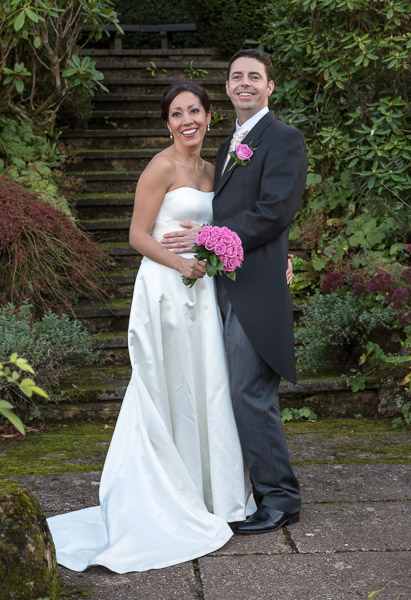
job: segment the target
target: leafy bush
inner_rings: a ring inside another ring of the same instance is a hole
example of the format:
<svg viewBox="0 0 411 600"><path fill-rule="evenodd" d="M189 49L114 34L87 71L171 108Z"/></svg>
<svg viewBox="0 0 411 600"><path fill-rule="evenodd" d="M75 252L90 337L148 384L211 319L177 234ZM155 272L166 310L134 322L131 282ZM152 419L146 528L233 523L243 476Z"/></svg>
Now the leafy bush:
<svg viewBox="0 0 411 600"><path fill-rule="evenodd" d="M106 268L107 260L104 254L88 236L77 229L71 220L53 207L45 204L34 195L6 177L0 175L0 301L19 303L27 297L39 309L43 311L50 307L62 306L69 309L81 292L89 297L101 297L101 276Z"/></svg>
<svg viewBox="0 0 411 600"><path fill-rule="evenodd" d="M37 195L43 201L71 217L71 212L67 201L62 192L65 183L60 170L65 158L58 150L55 143L50 141L44 133L36 131L32 124L19 118L9 118L5 116L0 116L0 174L6 175Z"/></svg>
<svg viewBox="0 0 411 600"><path fill-rule="evenodd" d="M305 406L300 409L290 408L285 408L281 410L281 419L283 423L290 421L298 421L302 420L315 421L318 419L318 415L314 411L308 407Z"/></svg>
<svg viewBox="0 0 411 600"><path fill-rule="evenodd" d="M68 374L75 368L96 362L96 354L93 349L91 335L77 322L72 320L65 314L60 316L50 311L39 320L36 320L33 306L25 301L18 309L12 304L0 306L0 361L15 352L24 357L35 371L37 384L47 392L55 390L60 378ZM0 380L0 394L1 398L9 401L24 414L30 416L38 416L38 409L32 398L11 388L7 382ZM46 398L41 402L47 402Z"/></svg>
<svg viewBox="0 0 411 600"><path fill-rule="evenodd" d="M210 47L216 47L225 54L230 55L243 47L246 39L255 38L260 34L262 17L259 11L264 4L259 0L210 0L206 3L202 0L188 0L187 6L192 18L196 23L203 45Z"/></svg>
<svg viewBox="0 0 411 600"><path fill-rule="evenodd" d="M51 3L44 0L28 0L21 2L14 0L6 0L0 3L0 37L2 41L2 51L0 55L0 107L25 119L52 128L58 109L76 86L84 87L92 96L96 89L106 89L102 84L103 74L95 69L95 63L86 56L79 56L77 51L91 39L101 39L108 24L118 24L117 14L113 9L113 3L109 0L56 0ZM84 28L88 28L88 33L81 44L79 40Z"/></svg>
<svg viewBox="0 0 411 600"><path fill-rule="evenodd" d="M293 235L302 241L306 235L313 237L315 215L320 214L325 223L313 245L312 265L319 273L345 269L352 272L361 267L367 267L370 261L402 260L404 244L410 233L409 206L408 202L410 183L407 167L410 157L406 109L409 98L409 63L407 59L410 40L408 6L406 0L382 0L375 2L359 0L272 0L265 10L265 32L259 42L271 56L274 63L276 89L271 99L281 120L294 125L305 133L310 157L310 170L305 208L301 210Z"/></svg>
<svg viewBox="0 0 411 600"><path fill-rule="evenodd" d="M44 390L37 386L33 379L24 376L29 373L34 375L34 371L25 358L20 357L14 352L10 356L9 360L0 362L0 381L7 386L16 388L25 396L31 398L34 392L44 398L48 398L47 394ZM25 428L20 418L11 411L15 406L0 398L0 414L6 419L23 435L25 435ZM20 379L23 374L24 378Z"/></svg>
<svg viewBox="0 0 411 600"><path fill-rule="evenodd" d="M367 343L379 344L385 354L407 348L402 342L411 335L411 267L396 276L382 272L376 273L368 279L354 277L348 280L338 272L327 274L322 283L322 294L318 292L304 303L301 326L296 333L296 340L301 344L297 349L297 356L301 369L316 372L323 370L331 363L358 366L362 355L366 350Z"/></svg>

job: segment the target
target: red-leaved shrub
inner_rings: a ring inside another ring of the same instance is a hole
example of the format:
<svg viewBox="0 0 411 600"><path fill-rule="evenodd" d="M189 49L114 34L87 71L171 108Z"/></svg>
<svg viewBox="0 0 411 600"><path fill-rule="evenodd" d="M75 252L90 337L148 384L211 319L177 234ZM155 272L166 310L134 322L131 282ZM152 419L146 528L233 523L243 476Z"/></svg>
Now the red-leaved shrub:
<svg viewBox="0 0 411 600"><path fill-rule="evenodd" d="M3 175L0 179L0 301L11 302L17 305L27 298L42 313L50 307L70 308L80 293L90 297L101 297L101 277L107 269L107 260L104 254L88 236L77 228L70 219L61 212L46 204L18 184Z"/></svg>

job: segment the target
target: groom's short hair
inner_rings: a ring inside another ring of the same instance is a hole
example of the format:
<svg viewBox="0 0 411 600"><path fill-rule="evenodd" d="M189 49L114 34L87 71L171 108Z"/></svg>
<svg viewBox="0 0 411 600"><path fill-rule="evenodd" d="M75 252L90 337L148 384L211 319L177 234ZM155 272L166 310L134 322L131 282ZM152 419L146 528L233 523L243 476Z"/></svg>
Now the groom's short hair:
<svg viewBox="0 0 411 600"><path fill-rule="evenodd" d="M273 66L271 61L269 57L263 52L256 49L241 49L234 54L230 60L228 65L227 76L227 80L229 80L230 72L233 62L239 58L244 57L258 60L260 62L264 65L267 78L268 82L273 80Z"/></svg>

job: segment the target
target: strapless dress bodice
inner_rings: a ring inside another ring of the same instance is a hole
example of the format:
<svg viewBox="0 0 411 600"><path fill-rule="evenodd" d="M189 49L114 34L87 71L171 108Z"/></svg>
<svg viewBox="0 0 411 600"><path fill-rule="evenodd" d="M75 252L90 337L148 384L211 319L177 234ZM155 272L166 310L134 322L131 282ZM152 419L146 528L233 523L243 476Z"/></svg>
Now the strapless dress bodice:
<svg viewBox="0 0 411 600"><path fill-rule="evenodd" d="M181 221L188 220L194 223L201 225L212 222L212 201L214 196L214 192L205 192L189 187L181 187L170 191L165 194L164 199L151 232L152 237L160 242L165 233L185 229L180 225Z"/></svg>

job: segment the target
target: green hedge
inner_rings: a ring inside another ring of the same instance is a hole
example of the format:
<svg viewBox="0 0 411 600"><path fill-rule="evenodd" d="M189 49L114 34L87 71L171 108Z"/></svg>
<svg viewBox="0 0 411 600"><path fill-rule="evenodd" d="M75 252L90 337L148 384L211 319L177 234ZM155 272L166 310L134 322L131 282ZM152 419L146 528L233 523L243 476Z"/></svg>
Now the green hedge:
<svg viewBox="0 0 411 600"><path fill-rule="evenodd" d="M266 2L259 0L210 0L206 3L202 0L190 0L187 4L192 18L196 23L203 46L215 47L228 56L232 54L244 46L247 39L256 39L261 34L263 17L260 9L264 8Z"/></svg>
<svg viewBox="0 0 411 600"><path fill-rule="evenodd" d="M194 21L184 1L178 0L154 0L151 2L137 2L134 0L118 0L115 4L116 11L120 14L120 22L123 24L136 24L189 23ZM123 43L123 48L160 48L160 39L159 34L137 34L127 33L124 38ZM201 46L200 39L197 33L175 33L172 37L172 46L181 48Z"/></svg>
<svg viewBox="0 0 411 600"><path fill-rule="evenodd" d="M409 103L409 74L408 49L410 42L408 4L405 0L381 0L377 3L364 0L273 0L266 9L265 32L259 42L273 59L276 87L272 97L272 106L280 119L301 129L306 136L310 162L306 200L293 233L306 250L312 250L311 263L318 276L335 270L345 274L359 270L377 270L391 262L403 263L410 258L404 246L410 239L410 223L409 200L411 187L408 167L411 156L407 110Z"/></svg>

